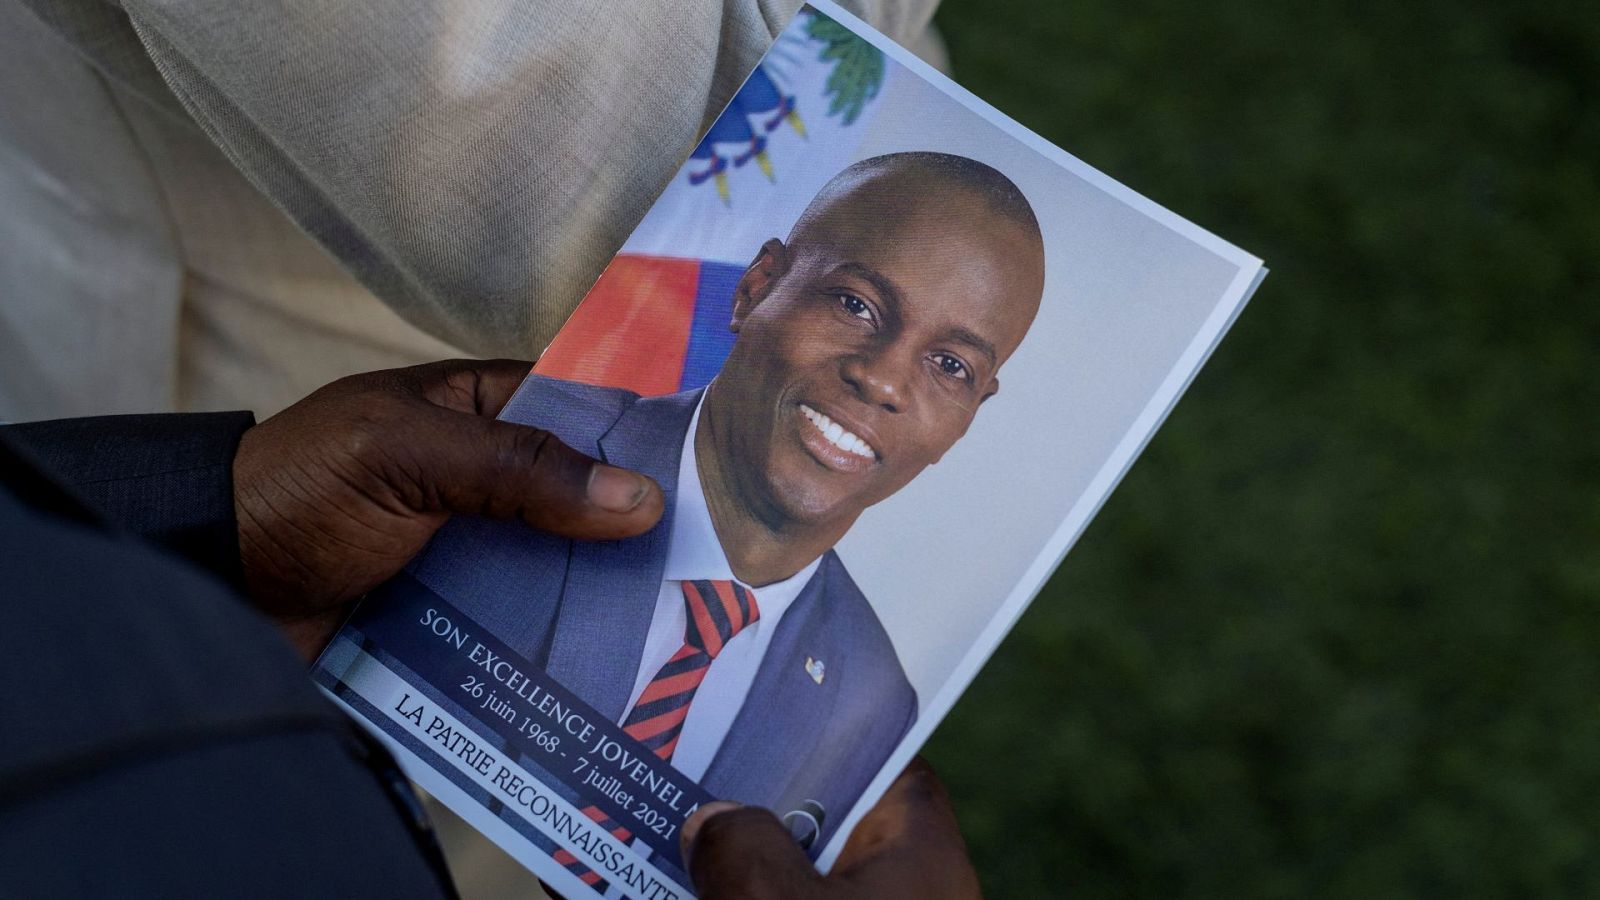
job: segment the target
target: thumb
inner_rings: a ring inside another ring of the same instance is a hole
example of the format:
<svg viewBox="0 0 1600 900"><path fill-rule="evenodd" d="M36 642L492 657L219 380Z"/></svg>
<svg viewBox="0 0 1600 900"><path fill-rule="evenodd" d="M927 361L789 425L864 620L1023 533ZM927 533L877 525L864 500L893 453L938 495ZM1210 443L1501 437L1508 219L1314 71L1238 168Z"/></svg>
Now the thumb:
<svg viewBox="0 0 1600 900"><path fill-rule="evenodd" d="M443 511L519 519L541 530L579 539L616 539L643 533L658 521L665 505L661 489L653 480L631 471L601 463L569 447L548 431L429 406L430 414L441 418L440 427L426 430L438 438L412 448L418 471L430 484L423 484L423 496L432 498Z"/></svg>
<svg viewBox="0 0 1600 900"><path fill-rule="evenodd" d="M679 842L698 896L704 900L723 898L801 898L817 895L823 880L785 826L768 810L718 801L700 808L684 823Z"/></svg>

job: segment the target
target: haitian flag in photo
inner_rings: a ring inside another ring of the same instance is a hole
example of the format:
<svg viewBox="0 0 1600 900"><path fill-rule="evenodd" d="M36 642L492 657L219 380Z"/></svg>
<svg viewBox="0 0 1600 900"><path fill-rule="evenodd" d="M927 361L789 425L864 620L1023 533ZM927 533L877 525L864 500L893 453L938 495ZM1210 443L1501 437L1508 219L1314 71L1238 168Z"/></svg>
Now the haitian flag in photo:
<svg viewBox="0 0 1600 900"><path fill-rule="evenodd" d="M893 72L877 48L814 9L806 8L804 28L788 28L695 147L691 155L537 363L535 373L561 379L627 389L648 397L705 386L720 369L735 337L730 330L733 292L741 275L767 239L782 237L820 187L855 160L882 87Z"/></svg>
<svg viewBox="0 0 1600 900"><path fill-rule="evenodd" d="M735 337L729 329L734 289L746 266L707 260L620 254L613 260L536 365L534 372L555 378L627 389L644 396L662 395L704 386L720 369Z"/></svg>

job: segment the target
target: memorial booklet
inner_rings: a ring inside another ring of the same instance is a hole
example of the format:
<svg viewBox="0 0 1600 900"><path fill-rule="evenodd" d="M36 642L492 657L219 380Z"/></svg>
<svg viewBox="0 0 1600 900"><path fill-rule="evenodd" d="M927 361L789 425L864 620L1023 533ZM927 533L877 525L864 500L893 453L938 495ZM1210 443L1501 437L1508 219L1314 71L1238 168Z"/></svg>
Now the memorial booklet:
<svg viewBox="0 0 1600 900"><path fill-rule="evenodd" d="M857 822L918 750L1043 584L1173 406L1265 274L1260 261L1106 177L1010 120L835 5L819 0L798 13L713 124L499 415L548 430L585 454L653 477L666 499L660 524L637 538L592 542L564 540L516 522L454 517L402 574L367 597L316 663L317 683L392 749L411 777L562 894L673 900L693 896L677 844L682 821L700 805L719 798L770 808L825 871Z"/></svg>

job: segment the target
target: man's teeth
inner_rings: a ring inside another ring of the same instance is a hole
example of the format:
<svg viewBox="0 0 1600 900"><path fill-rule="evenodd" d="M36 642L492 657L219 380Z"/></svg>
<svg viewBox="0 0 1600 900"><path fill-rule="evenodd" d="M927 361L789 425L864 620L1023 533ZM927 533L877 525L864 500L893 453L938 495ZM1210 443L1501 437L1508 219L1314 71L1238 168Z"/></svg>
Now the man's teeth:
<svg viewBox="0 0 1600 900"><path fill-rule="evenodd" d="M799 407L803 414L822 434L832 444L845 451L867 459L876 459L876 454L873 448L855 434L846 430L828 417L801 403Z"/></svg>

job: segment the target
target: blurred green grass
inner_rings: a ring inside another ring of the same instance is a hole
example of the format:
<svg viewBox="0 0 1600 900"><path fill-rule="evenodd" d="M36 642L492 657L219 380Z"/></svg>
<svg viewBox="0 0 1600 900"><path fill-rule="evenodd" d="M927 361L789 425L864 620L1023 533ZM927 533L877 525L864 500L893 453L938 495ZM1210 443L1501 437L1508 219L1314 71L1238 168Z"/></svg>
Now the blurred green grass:
<svg viewBox="0 0 1600 900"><path fill-rule="evenodd" d="M947 0L938 17L961 83L1094 166L1264 258L1274 272L1157 438L926 751L949 782L986 889L994 897L1600 897L1600 137L1600 17L1592 3L1159 4Z"/></svg>

